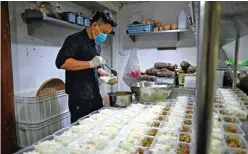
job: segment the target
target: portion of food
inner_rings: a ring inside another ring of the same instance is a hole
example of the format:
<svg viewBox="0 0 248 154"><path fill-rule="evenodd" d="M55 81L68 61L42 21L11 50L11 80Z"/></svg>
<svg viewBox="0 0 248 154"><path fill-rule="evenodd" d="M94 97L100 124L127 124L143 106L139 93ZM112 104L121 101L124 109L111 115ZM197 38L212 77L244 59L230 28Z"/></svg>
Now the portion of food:
<svg viewBox="0 0 248 154"><path fill-rule="evenodd" d="M227 135L225 141L226 139L226 142L227 146L237 148L245 148L245 146L243 142L241 141L240 137L232 135Z"/></svg>
<svg viewBox="0 0 248 154"><path fill-rule="evenodd" d="M179 140L182 142L188 142L188 144L191 140L191 138L189 134L180 134Z"/></svg>
<svg viewBox="0 0 248 154"><path fill-rule="evenodd" d="M188 133L190 132L190 126L183 125L183 128L182 126L181 132Z"/></svg>
<svg viewBox="0 0 248 154"><path fill-rule="evenodd" d="M188 144L180 143L177 149L177 154L190 154L190 148Z"/></svg>
<svg viewBox="0 0 248 154"><path fill-rule="evenodd" d="M225 132L232 133L238 133L238 131L239 127L235 125L226 125L228 126L224 126L224 128Z"/></svg>
<svg viewBox="0 0 248 154"><path fill-rule="evenodd" d="M150 137L146 137L142 139L141 144L142 146L146 147L150 147L152 144L154 140L154 138Z"/></svg>
<svg viewBox="0 0 248 154"><path fill-rule="evenodd" d="M152 127L159 127L160 126L160 122L155 122L157 121L151 123L153 124L149 125Z"/></svg>
<svg viewBox="0 0 248 154"><path fill-rule="evenodd" d="M189 114L186 114L185 118L188 119L192 119L193 115Z"/></svg>
<svg viewBox="0 0 248 154"><path fill-rule="evenodd" d="M158 132L158 130L156 129L150 129L147 134L147 135L152 136L156 136Z"/></svg>

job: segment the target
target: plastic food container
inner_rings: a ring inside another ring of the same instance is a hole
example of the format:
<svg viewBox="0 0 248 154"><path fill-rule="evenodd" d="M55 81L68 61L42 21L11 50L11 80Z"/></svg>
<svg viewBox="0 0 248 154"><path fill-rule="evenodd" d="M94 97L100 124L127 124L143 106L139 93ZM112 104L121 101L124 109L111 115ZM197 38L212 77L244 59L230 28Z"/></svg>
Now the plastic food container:
<svg viewBox="0 0 248 154"><path fill-rule="evenodd" d="M192 139L190 134L188 133L180 133L179 138L180 143L181 142L185 142L190 143Z"/></svg>
<svg viewBox="0 0 248 154"><path fill-rule="evenodd" d="M55 152L64 147L63 145L58 142L55 141L53 136L49 136L40 141L35 145L35 150L40 153L43 154L50 154L57 153Z"/></svg>
<svg viewBox="0 0 248 154"><path fill-rule="evenodd" d="M184 119L184 125L192 125L192 120L190 119Z"/></svg>
<svg viewBox="0 0 248 154"><path fill-rule="evenodd" d="M231 123L239 125L242 125L241 121L235 116L222 116L220 117L222 122L225 123Z"/></svg>
<svg viewBox="0 0 248 154"><path fill-rule="evenodd" d="M233 134L238 135L245 136L245 135L244 131L240 128L240 125L232 124L224 123L222 126L223 132L227 133L228 134Z"/></svg>
<svg viewBox="0 0 248 154"><path fill-rule="evenodd" d="M140 142L140 145L144 147L147 147L148 148L152 146L155 141L155 138L153 137L148 136L144 136Z"/></svg>
<svg viewBox="0 0 248 154"><path fill-rule="evenodd" d="M243 137L239 135L237 135L225 134L225 142L227 147L234 149L240 148L241 149L247 149L248 147L247 143Z"/></svg>
<svg viewBox="0 0 248 154"><path fill-rule="evenodd" d="M184 143L179 143L177 147L177 152L176 150L177 154L190 154L191 151L189 150L191 149L190 144Z"/></svg>
<svg viewBox="0 0 248 154"><path fill-rule="evenodd" d="M156 127L157 128L161 126L161 122L159 121L151 121L149 126L152 127Z"/></svg>
<svg viewBox="0 0 248 154"><path fill-rule="evenodd" d="M154 128L150 128L147 133L148 136L156 136L158 133L158 129Z"/></svg>
<svg viewBox="0 0 248 154"><path fill-rule="evenodd" d="M183 125L181 129L180 128L180 132L185 133L191 133L192 131L192 126L188 125Z"/></svg>

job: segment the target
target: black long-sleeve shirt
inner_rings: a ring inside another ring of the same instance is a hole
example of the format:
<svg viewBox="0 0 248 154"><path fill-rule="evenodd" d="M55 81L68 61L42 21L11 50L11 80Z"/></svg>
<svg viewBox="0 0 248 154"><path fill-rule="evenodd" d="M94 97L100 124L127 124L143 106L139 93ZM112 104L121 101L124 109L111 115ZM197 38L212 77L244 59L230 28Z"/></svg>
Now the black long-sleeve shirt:
<svg viewBox="0 0 248 154"><path fill-rule="evenodd" d="M100 45L96 44L94 40L90 39L87 33L86 29L83 30L83 31L73 34L67 37L64 43L57 56L56 60L56 64L57 68L60 68L65 62L68 58L72 58L76 60L85 61L89 61L95 57L95 56L99 56L101 52ZM66 78L65 83L65 88L67 95L68 93L70 97L76 97L86 99L93 99L96 97L100 96L99 87L99 82L97 68L90 68L88 69L81 70L75 71L70 71L66 70L65 75Z"/></svg>

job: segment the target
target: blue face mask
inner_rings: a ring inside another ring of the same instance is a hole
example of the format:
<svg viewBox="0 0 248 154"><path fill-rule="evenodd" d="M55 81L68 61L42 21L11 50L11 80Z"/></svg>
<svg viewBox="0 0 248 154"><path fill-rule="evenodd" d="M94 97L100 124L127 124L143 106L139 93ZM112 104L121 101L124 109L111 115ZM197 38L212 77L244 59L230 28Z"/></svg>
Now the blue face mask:
<svg viewBox="0 0 248 154"><path fill-rule="evenodd" d="M94 36L95 41L98 43L104 43L107 37L107 34L101 33L101 31L98 35Z"/></svg>

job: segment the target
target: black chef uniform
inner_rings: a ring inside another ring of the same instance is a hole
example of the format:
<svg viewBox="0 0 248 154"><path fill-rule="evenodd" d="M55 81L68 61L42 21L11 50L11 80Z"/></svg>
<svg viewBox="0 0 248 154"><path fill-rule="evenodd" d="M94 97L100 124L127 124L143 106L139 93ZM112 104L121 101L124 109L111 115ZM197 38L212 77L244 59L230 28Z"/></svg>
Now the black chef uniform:
<svg viewBox="0 0 248 154"><path fill-rule="evenodd" d="M65 75L66 79L65 86L65 90L69 97L69 108L71 115L71 121L72 123L76 121L80 118L94 111L103 107L102 98L100 94L99 85L98 71L96 70L99 68L93 68L76 71L70 71L66 70ZM95 43L95 40L89 38L86 28L83 31L73 34L67 37L62 47L59 52L56 60L56 64L57 68L60 68L68 58L73 58L80 61L89 61L95 57L100 55L101 50L99 45Z"/></svg>

